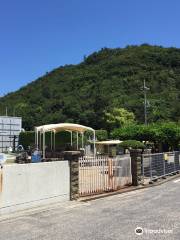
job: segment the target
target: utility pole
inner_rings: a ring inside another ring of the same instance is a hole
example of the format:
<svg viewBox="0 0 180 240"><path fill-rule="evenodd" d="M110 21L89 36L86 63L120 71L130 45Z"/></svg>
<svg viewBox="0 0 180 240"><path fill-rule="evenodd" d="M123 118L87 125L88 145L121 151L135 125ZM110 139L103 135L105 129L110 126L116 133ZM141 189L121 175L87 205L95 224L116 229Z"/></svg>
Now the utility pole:
<svg viewBox="0 0 180 240"><path fill-rule="evenodd" d="M144 91L144 122L146 126L147 124L147 109L148 105L147 96L147 91L151 89L146 86L146 82L144 78L143 93Z"/></svg>

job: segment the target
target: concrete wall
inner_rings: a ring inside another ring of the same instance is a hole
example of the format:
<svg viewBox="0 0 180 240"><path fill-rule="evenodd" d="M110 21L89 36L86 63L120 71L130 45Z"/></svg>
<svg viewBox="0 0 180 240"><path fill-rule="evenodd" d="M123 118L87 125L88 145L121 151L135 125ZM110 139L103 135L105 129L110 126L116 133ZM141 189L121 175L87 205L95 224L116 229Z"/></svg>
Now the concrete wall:
<svg viewBox="0 0 180 240"><path fill-rule="evenodd" d="M7 208L11 211L21 209L46 203L50 203L60 201L65 201L69 200L70 192L70 176L69 165L68 161L58 161L56 162L33 163L29 164L18 164L4 165L4 167L1 171L0 182L0 214Z"/></svg>

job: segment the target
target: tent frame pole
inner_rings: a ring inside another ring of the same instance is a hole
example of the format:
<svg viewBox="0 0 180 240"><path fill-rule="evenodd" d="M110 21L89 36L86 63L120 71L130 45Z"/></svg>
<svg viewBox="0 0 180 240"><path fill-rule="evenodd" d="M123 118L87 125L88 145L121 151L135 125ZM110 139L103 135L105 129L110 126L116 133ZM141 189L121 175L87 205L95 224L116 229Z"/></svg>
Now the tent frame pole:
<svg viewBox="0 0 180 240"><path fill-rule="evenodd" d="M71 130L70 134L71 132L71 146L72 148L73 138L73 134Z"/></svg>
<svg viewBox="0 0 180 240"><path fill-rule="evenodd" d="M38 135L39 133L37 129L36 132L36 148L39 149L39 143L38 140L39 142Z"/></svg>
<svg viewBox="0 0 180 240"><path fill-rule="evenodd" d="M94 140L93 138L94 142L94 160L96 156L96 148L95 143L95 139L96 135L94 130L93 132L93 136Z"/></svg>
<svg viewBox="0 0 180 240"><path fill-rule="evenodd" d="M82 148L84 148L84 133L82 131Z"/></svg>
<svg viewBox="0 0 180 240"><path fill-rule="evenodd" d="M37 134L36 127L34 130L35 134L34 138L35 136L35 147L37 147Z"/></svg>
<svg viewBox="0 0 180 240"><path fill-rule="evenodd" d="M52 130L51 133L51 151L53 146L52 145Z"/></svg>
<svg viewBox="0 0 180 240"><path fill-rule="evenodd" d="M78 149L78 144L79 146L78 139L78 131L77 134L77 151Z"/></svg>
<svg viewBox="0 0 180 240"><path fill-rule="evenodd" d="M54 150L55 152L56 142L56 132L54 130Z"/></svg>
<svg viewBox="0 0 180 240"><path fill-rule="evenodd" d="M39 135L39 141L40 139L39 143L40 141L39 145L39 149L42 150L42 143L41 139L42 141L41 137L42 138L41 136L42 134L40 130Z"/></svg>
<svg viewBox="0 0 180 240"><path fill-rule="evenodd" d="M36 147L38 151L39 148L39 134L38 136L39 132L38 130L35 130L35 136L36 140L35 145L35 149Z"/></svg>
<svg viewBox="0 0 180 240"><path fill-rule="evenodd" d="M45 159L45 132L43 132L43 159Z"/></svg>

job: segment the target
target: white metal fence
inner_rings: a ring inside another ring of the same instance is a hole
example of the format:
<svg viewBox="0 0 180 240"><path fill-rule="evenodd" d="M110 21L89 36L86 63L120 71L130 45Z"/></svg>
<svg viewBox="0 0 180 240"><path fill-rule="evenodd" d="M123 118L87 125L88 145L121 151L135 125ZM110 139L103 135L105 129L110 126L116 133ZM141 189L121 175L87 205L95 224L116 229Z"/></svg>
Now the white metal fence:
<svg viewBox="0 0 180 240"><path fill-rule="evenodd" d="M180 152L169 152L165 153L161 153L147 154L143 154L142 157L142 168L141 166L142 176L143 182L150 181L157 179L161 177L166 177L167 175L174 174L179 171L180 171Z"/></svg>
<svg viewBox="0 0 180 240"><path fill-rule="evenodd" d="M106 156L96 156L95 158L91 156L84 156L80 158L79 159L79 192L80 196L84 195L88 195L105 192L118 190L119 189L124 186L127 185L131 184L132 180L131 173L131 160L130 156L119 156L112 158L110 158Z"/></svg>

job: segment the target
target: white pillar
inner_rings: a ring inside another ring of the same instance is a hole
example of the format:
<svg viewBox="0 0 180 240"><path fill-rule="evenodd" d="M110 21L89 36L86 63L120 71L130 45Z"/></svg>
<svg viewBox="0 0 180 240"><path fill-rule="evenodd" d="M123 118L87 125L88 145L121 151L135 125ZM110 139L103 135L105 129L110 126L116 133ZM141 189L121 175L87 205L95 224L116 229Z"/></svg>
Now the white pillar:
<svg viewBox="0 0 180 240"><path fill-rule="evenodd" d="M38 148L38 131L36 127L34 128L35 136L35 148Z"/></svg>
<svg viewBox="0 0 180 240"><path fill-rule="evenodd" d="M42 141L41 136L41 130L39 133L40 140L39 143L40 141L39 145L39 149L42 150L42 146L41 139Z"/></svg>
<svg viewBox="0 0 180 240"><path fill-rule="evenodd" d="M52 149L52 130L51 132L51 151Z"/></svg>
<svg viewBox="0 0 180 240"><path fill-rule="evenodd" d="M95 137L95 131L93 132L94 138L94 159L96 155L96 148L95 143L95 139L96 135Z"/></svg>
<svg viewBox="0 0 180 240"><path fill-rule="evenodd" d="M56 147L56 143L55 145L56 141L56 135L55 137L56 132L54 130L54 151Z"/></svg>
<svg viewBox="0 0 180 240"><path fill-rule="evenodd" d="M39 142L38 135L39 133L37 129L36 134L36 146L38 150L39 148L39 143L38 140Z"/></svg>
<svg viewBox="0 0 180 240"><path fill-rule="evenodd" d="M45 159L45 132L43 132L43 159Z"/></svg>
<svg viewBox="0 0 180 240"><path fill-rule="evenodd" d="M82 148L84 148L84 133L82 131Z"/></svg>
<svg viewBox="0 0 180 240"><path fill-rule="evenodd" d="M35 147L37 147L37 135L36 128L34 128L35 138Z"/></svg>
<svg viewBox="0 0 180 240"><path fill-rule="evenodd" d="M73 139L73 135L71 130L71 145L72 147Z"/></svg>
<svg viewBox="0 0 180 240"><path fill-rule="evenodd" d="M77 151L78 149L78 144L79 146L78 141L78 131L77 134Z"/></svg>

